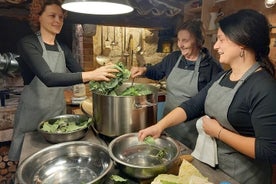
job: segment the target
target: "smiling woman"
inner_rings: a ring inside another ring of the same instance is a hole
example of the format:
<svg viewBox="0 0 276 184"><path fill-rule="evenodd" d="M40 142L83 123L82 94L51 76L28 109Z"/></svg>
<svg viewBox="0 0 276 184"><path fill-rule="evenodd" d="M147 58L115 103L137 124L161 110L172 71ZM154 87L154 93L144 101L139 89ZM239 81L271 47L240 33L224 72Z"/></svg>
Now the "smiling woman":
<svg viewBox="0 0 276 184"><path fill-rule="evenodd" d="M64 19L64 11L61 7L61 2L58 0L46 0L41 2L38 7L33 9L31 22L36 33L23 37L18 43L18 53L20 57L19 65L21 70L21 74L24 82L24 89L21 95L21 100L16 112L14 124L14 132L12 140L11 148L9 152L9 159L17 161L19 159L24 135L27 132L35 131L39 122L58 115L65 114L66 110L66 106L63 87L70 86L87 82L91 80L96 81L108 81L115 76L114 74L118 71L111 65L104 66L91 71L83 72L81 66L74 58L69 48L64 44L56 40L56 37L61 31Z"/></svg>

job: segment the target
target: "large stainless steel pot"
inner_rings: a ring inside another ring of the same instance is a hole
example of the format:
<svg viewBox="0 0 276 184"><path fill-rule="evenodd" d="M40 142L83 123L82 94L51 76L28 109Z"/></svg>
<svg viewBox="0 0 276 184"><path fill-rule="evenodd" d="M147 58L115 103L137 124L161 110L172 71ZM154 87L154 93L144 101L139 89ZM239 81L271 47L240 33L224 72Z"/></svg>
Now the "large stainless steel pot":
<svg viewBox="0 0 276 184"><path fill-rule="evenodd" d="M141 96L118 96L104 95L96 93L92 93L93 103L93 108L94 128L100 133L107 136L112 137L118 136L127 133L135 132L139 130L154 124L157 122L157 112L158 92L158 88L148 84L144 84L146 88L152 91L152 94ZM125 83L117 90L123 90L130 86L132 83Z"/></svg>

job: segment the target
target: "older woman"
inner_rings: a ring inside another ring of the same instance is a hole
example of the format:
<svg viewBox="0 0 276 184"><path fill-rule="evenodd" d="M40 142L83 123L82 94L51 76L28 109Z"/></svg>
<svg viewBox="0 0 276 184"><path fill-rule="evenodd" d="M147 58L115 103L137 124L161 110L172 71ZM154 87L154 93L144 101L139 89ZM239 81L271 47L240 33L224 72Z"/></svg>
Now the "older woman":
<svg viewBox="0 0 276 184"><path fill-rule="evenodd" d="M210 83L194 97L177 107L157 124L143 130L139 131L139 139L143 140L146 136L151 135L155 137L159 137L162 131L166 128L180 123L181 122L201 116L203 111L207 115L202 118L202 126L205 133L216 139L217 151L213 153L217 155L219 168L242 184L271 184L272 169L271 165L276 163L276 110L275 106L276 102L276 81L274 77L275 73L274 68L269 58L270 30L268 21L265 16L254 10L245 9L239 11L220 20L217 35L217 41L214 46L220 56L220 62L230 65L231 69L218 76L215 80ZM207 153L200 153L203 155Z"/></svg>
<svg viewBox="0 0 276 184"><path fill-rule="evenodd" d="M167 91L164 111L164 115L168 114L172 110L180 104L180 103L189 99L203 89L207 83L213 79L222 69L218 62L212 57L207 49L203 47L204 41L204 32L201 20L188 20L178 27L177 34L177 44L180 50L173 52L167 56L159 63L153 66L143 67L132 67L131 72L133 78L140 75L144 75L148 78L155 80L160 80L166 77L166 83ZM194 148L197 136L195 124L196 119L185 124L181 124L167 129L166 132L183 143L190 148Z"/></svg>

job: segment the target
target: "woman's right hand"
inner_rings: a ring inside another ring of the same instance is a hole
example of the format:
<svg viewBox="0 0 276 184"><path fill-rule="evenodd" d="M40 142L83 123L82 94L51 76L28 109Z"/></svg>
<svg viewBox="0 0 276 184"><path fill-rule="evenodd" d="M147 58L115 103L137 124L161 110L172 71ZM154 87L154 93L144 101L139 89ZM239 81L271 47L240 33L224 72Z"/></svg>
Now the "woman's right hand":
<svg viewBox="0 0 276 184"><path fill-rule="evenodd" d="M132 67L130 71L131 73L131 77L134 78L138 76L140 76L144 74L146 72L147 68L145 67Z"/></svg>
<svg viewBox="0 0 276 184"><path fill-rule="evenodd" d="M147 128L143 129L138 132L138 139L139 141L143 141L146 137L151 136L154 138L159 138L162 132L162 130L163 129L159 128L158 123L156 124L151 126Z"/></svg>
<svg viewBox="0 0 276 184"><path fill-rule="evenodd" d="M102 66L92 71L84 72L82 72L83 82L91 81L110 81L110 78L116 78L115 73L120 72L116 69L114 64L108 64L103 66Z"/></svg>

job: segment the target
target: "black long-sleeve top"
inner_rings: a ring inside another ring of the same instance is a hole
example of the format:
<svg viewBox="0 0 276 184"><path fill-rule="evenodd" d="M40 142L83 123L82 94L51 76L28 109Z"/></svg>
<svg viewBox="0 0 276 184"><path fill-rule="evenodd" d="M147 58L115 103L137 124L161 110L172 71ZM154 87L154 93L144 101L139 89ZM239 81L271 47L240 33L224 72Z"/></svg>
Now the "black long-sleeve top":
<svg viewBox="0 0 276 184"><path fill-rule="evenodd" d="M255 158L258 160L266 160L272 163L276 163L276 80L268 74L265 70L261 70L252 74L242 85L236 93L232 102L229 108L227 116L228 120L238 133L242 135L256 138L255 147ZM184 109L187 114L188 120L201 116L204 111L204 103L208 90L215 80L219 78L222 75L218 75L214 81L211 82L195 96L188 101L182 103L180 107ZM228 75L220 83L220 85L232 88L235 86L236 82L231 82Z"/></svg>
<svg viewBox="0 0 276 184"><path fill-rule="evenodd" d="M199 69L198 88L198 90L200 90L204 87L205 87L207 83L211 81L217 74L223 70L219 63L210 55L208 50L204 47L201 51L203 55L202 58ZM148 66L145 75L147 78L155 80L160 80L164 78L165 77L167 78L175 65L176 65L178 59L181 54L181 51L174 51L162 59L162 61L152 66ZM186 60L183 56L178 66L179 68L187 70L194 70L195 66L195 62Z"/></svg>
<svg viewBox="0 0 276 184"><path fill-rule="evenodd" d="M82 83L82 77L81 75L82 69L78 62L74 58L70 50L66 45L59 43L64 53L66 62L66 66L69 72L65 73L60 73L52 72L48 65L42 56L43 50L37 37L34 33L33 35L29 35L21 39L18 44L18 54L20 55L19 64L22 77L23 77L24 85L28 85L33 79L36 75L47 87L68 86L76 84ZM49 45L45 44L46 50L58 51L57 44L53 45Z"/></svg>

